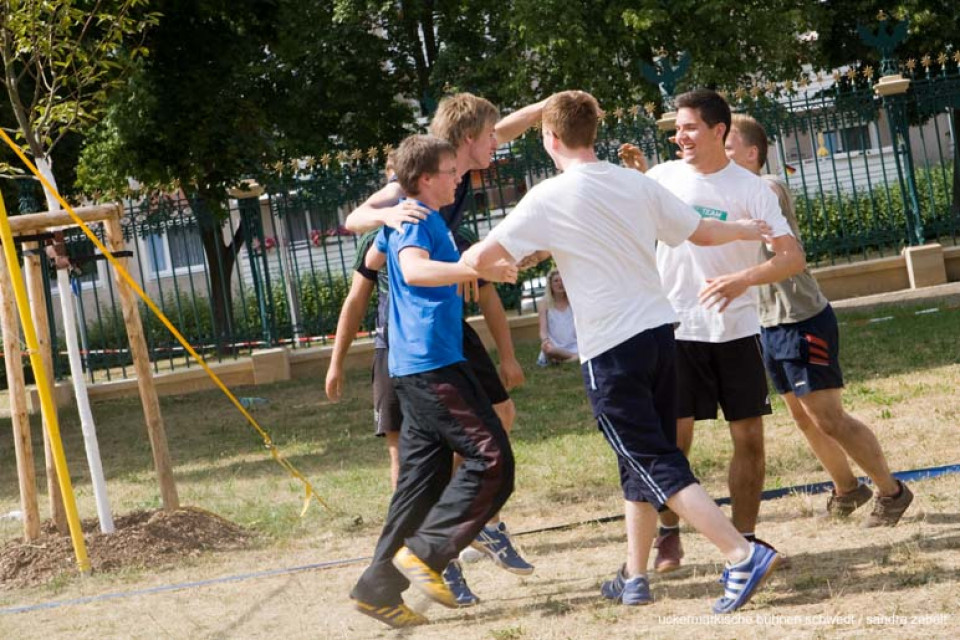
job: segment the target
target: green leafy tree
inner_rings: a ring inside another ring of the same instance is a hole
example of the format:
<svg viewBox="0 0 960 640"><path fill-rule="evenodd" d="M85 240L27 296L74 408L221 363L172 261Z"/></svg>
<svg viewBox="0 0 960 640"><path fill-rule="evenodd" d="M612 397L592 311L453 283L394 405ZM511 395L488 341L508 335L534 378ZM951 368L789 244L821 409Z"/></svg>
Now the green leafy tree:
<svg viewBox="0 0 960 640"><path fill-rule="evenodd" d="M343 148L361 148L399 139L410 118L410 108L395 100L398 90L386 65L386 43L362 15L335 20L331 3L293 0L167 0L162 19L145 42L152 52L112 101L109 114L84 149L77 179L86 190L108 194L126 191L128 177L137 179L147 192L180 188L197 196L193 206L208 264L216 334L222 342L232 324L232 274L247 235L241 224L225 238L221 230L228 213L223 205L227 190L251 176L269 182L274 164Z"/></svg>
<svg viewBox="0 0 960 640"><path fill-rule="evenodd" d="M52 152L69 134L86 129L102 115L109 94L121 84L132 62L146 54L142 41L143 34L156 22L157 14L145 11L146 0L87 1L71 0L36 2L5 0L0 3L0 58L3 64L2 83L8 98L13 123L5 123L25 151L33 157L38 168L53 187L57 187L52 168ZM59 209L59 205L51 193L46 193L49 210ZM9 175L21 171L8 163L0 169Z"/></svg>

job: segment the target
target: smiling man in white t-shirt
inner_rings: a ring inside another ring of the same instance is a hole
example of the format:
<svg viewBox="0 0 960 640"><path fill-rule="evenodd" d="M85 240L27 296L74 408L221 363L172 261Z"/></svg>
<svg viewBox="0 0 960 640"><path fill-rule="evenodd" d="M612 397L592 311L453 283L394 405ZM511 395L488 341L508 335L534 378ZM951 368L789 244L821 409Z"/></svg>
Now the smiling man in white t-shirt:
<svg viewBox="0 0 960 640"><path fill-rule="evenodd" d="M763 220L773 229L768 245L776 255L759 265L756 243L736 242L716 247L699 247L687 242L675 247L660 243L656 254L665 292L681 321L676 333L678 356L678 410L677 439L679 447L688 455L692 442L694 420L716 419L719 403L728 422L734 446L729 475L733 525L751 541L754 537L765 473L762 416L772 413L760 348L756 285L779 281L801 271L805 265L804 255L780 211L778 200L761 179L728 159L723 145L731 123L730 107L718 93L708 90L695 90L677 97L677 139L682 159L656 165L645 174L668 189L705 218L728 221ZM661 513L661 530L657 540L656 571L663 573L677 569L683 554L679 536L679 520L674 513Z"/></svg>
<svg viewBox="0 0 960 640"><path fill-rule="evenodd" d="M617 456L625 504L628 553L625 565L600 588L603 596L632 606L653 602L646 573L650 550L656 533L657 511L669 506L717 546L730 563L723 576L724 594L713 606L714 613L728 613L742 607L780 560L775 551L748 542L741 536L699 484L676 442L676 355L673 332L677 317L662 290L653 248L658 240L676 247L686 240L700 244L717 244L739 240L758 241L770 226L754 220L736 224L702 218L672 194L638 172L599 161L594 150L599 109L596 99L582 91L566 91L550 97L543 108L543 145L562 173L533 187L515 208L483 241L466 252L461 260L474 269L507 258L519 260L540 251L550 251L558 266L573 310L585 385L598 425Z"/></svg>

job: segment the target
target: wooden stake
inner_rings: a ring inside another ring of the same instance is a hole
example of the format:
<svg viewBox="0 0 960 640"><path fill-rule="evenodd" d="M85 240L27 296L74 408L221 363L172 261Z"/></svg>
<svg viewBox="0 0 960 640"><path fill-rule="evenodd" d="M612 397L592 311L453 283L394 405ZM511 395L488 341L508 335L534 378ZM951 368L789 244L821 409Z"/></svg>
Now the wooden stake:
<svg viewBox="0 0 960 640"><path fill-rule="evenodd" d="M27 255L25 259L25 278L30 299L31 312L34 322L45 369L50 380L50 388L54 390L53 369L53 359L45 294L42 273L43 264L39 255ZM58 480L49 435L49 428L45 423L43 432L46 474L52 519L58 531L64 535L69 534L69 527ZM24 244L25 249L39 249L39 244L34 242ZM40 373L34 371L35 378ZM53 411L57 410L54 405Z"/></svg>
<svg viewBox="0 0 960 640"><path fill-rule="evenodd" d="M9 219L11 231L15 234L30 234L45 231L55 227L76 226L76 222L65 209L57 211L17 215ZM74 212L86 223L101 221L117 215L120 210L119 205L112 204L74 208Z"/></svg>
<svg viewBox="0 0 960 640"><path fill-rule="evenodd" d="M28 413L20 343L19 321L15 304L15 297L10 276L6 268L0 268L0 307L2 307L2 334L10 405L13 428L24 536L25 540L30 541L37 539L40 533L40 523L34 462L30 425Z"/></svg>
<svg viewBox="0 0 960 640"><path fill-rule="evenodd" d="M139 388L148 433L150 441L164 509L175 510L179 508L179 500L173 476L170 456L157 394L153 379L148 350L144 335L136 294L114 268L114 279L118 292ZM119 213L116 209L117 213L104 221L105 229L111 251L118 252L126 249L119 217ZM127 258L116 258L120 264L125 267Z"/></svg>

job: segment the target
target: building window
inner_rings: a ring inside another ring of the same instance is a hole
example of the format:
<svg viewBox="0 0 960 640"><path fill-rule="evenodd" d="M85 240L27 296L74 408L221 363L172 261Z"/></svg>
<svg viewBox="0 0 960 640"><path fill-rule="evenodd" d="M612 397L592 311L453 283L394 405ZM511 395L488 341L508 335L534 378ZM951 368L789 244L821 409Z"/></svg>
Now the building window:
<svg viewBox="0 0 960 640"><path fill-rule="evenodd" d="M203 247L199 232L196 227L170 226L164 232L147 235L141 241L142 250L148 270L148 275L155 278L189 273L204 269L205 263Z"/></svg>
<svg viewBox="0 0 960 640"><path fill-rule="evenodd" d="M868 125L860 125L836 130L828 131L824 132L824 145L831 155L835 153L864 151L873 148Z"/></svg>

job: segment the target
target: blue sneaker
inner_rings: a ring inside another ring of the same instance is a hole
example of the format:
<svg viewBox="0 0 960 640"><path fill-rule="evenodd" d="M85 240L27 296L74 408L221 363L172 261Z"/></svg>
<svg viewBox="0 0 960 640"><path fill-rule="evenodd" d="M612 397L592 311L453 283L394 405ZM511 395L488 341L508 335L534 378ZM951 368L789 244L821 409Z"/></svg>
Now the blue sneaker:
<svg viewBox="0 0 960 640"><path fill-rule="evenodd" d="M467 607L477 605L481 600L472 592L467 584L462 572L462 566L458 560L452 560L442 574L443 580L454 595L457 602L460 607Z"/></svg>
<svg viewBox="0 0 960 640"><path fill-rule="evenodd" d="M712 609L715 614L731 613L746 604L754 593L774 570L780 562L780 558L776 551L771 548L759 544L751 543L751 553L747 559L736 565L728 565L724 570L721 580L724 586L724 595L715 602Z"/></svg>
<svg viewBox="0 0 960 640"><path fill-rule="evenodd" d="M514 548L504 523L500 522L495 526L484 526L476 539L471 543L471 547L484 553L494 561L499 567L516 574L527 575L533 573L534 566L525 561Z"/></svg>
<svg viewBox="0 0 960 640"><path fill-rule="evenodd" d="M654 600L651 594L648 579L645 575L632 578L625 578L625 564L620 569L613 580L604 581L601 586L601 593L604 598L620 602L625 605L643 605L652 603Z"/></svg>

